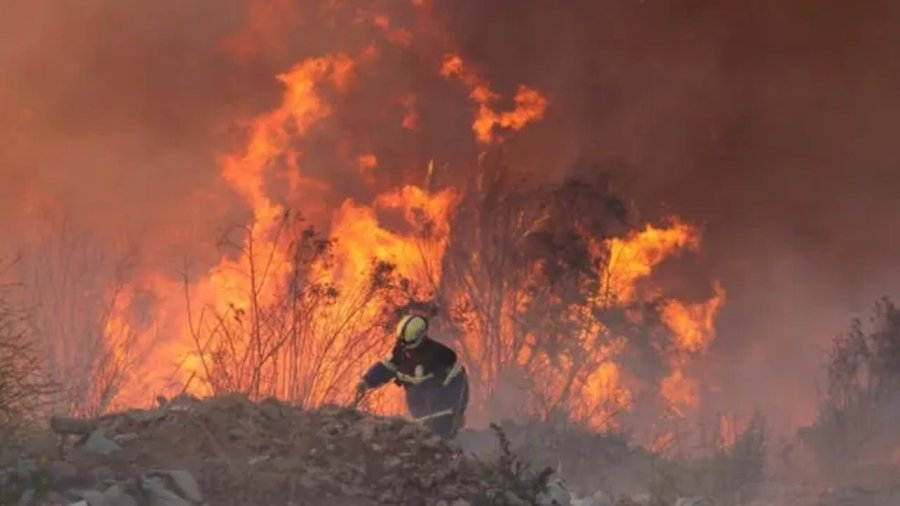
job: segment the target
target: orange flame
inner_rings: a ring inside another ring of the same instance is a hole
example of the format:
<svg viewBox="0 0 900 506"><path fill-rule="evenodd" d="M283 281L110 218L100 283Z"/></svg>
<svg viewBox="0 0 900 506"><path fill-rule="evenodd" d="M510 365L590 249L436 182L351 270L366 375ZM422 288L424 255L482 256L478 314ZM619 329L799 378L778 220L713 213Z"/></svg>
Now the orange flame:
<svg viewBox="0 0 900 506"><path fill-rule="evenodd" d="M697 230L673 217L671 226L662 228L648 225L641 231L622 239L614 238L610 240L610 265L608 277L606 281L607 289L616 296L619 302L630 302L636 297L636 282L650 275L658 264L671 255L681 250L697 251L700 244Z"/></svg>
<svg viewBox="0 0 900 506"><path fill-rule="evenodd" d="M478 107L476 117L472 124L472 128L478 141L484 144L489 144L495 141L495 126L515 131L520 130L530 123L542 119L549 104L548 100L537 91L524 85L520 85L514 97L515 108L511 111L503 112L496 112L490 105L500 97L492 92L487 82L468 69L459 55L452 54L446 56L441 69L441 75L445 77L458 77L470 90L470 97Z"/></svg>
<svg viewBox="0 0 900 506"><path fill-rule="evenodd" d="M424 286L436 286L441 274L440 265L449 235L450 228L449 217L457 197L456 192L450 189L434 194L429 193L415 186L406 186L397 191L384 193L377 198L372 207L358 205L350 201L345 202L336 213L332 226L332 236L339 238L341 273L338 278L346 281L365 273L374 259L390 262L395 265L402 276ZM380 225L377 215L379 210L401 210L406 223L413 225L411 234L387 230ZM429 236L416 236L415 229L424 224L429 225L430 231Z"/></svg>
<svg viewBox="0 0 900 506"><path fill-rule="evenodd" d="M328 115L331 111L316 91L321 84L329 83L339 89L349 82L354 62L348 57L341 55L307 60L278 77L285 87L282 103L274 110L257 118L252 124L244 152L223 157L221 177L246 201L253 214L250 232L243 240L243 249L248 255L235 259L224 256L219 263L186 289L195 307L208 307L217 312L242 311L254 304L268 304L277 296L276 285L248 277L245 273L257 265L267 265L266 277L277 280L291 271L291 261L275 245L273 236L285 212L285 208L271 199L266 192L265 182L274 160L281 160L286 171L295 174L295 185L316 186L316 181L303 179L298 163L300 154L293 149L293 142L297 135L303 135L310 126ZM202 365L194 338L194 325L184 313L183 301L174 296L182 291L179 282L164 275L148 274L136 283L156 294L163 301L157 311L161 328L172 336L153 348L137 377L143 378L144 382L123 393L123 397L133 399L149 388L161 389L172 380L177 384L186 385L201 371ZM198 382L190 385L193 392L206 393ZM180 365L174 377L167 373L174 365ZM258 300L249 300L252 293Z"/></svg>
<svg viewBox="0 0 900 506"><path fill-rule="evenodd" d="M725 298L724 289L716 283L714 296L706 302L695 304L685 304L676 300L669 300L663 309L662 316L663 321L673 332L676 338L675 347L679 352L688 353L705 352L711 342L715 337L715 317Z"/></svg>
<svg viewBox="0 0 900 506"><path fill-rule="evenodd" d="M699 397L699 382L697 378L689 377L684 368L691 357L705 353L715 337L715 317L725 299L724 289L716 283L714 294L709 300L693 304L688 304L672 299L666 300L661 313L662 321L673 334L672 353L669 357L670 374L660 383L660 392L667 403L678 415L684 415L684 408L697 405ZM697 251L700 246L700 236L695 228L676 219L671 219L671 225L661 228L648 225L643 230L623 239L611 239L610 244L610 265L606 285L618 303L632 302L638 297L637 282L651 275L655 267L665 259L681 251Z"/></svg>
<svg viewBox="0 0 900 506"><path fill-rule="evenodd" d="M132 403L149 389L164 390L172 364L180 365L173 384L199 394L209 393L208 387L191 379L202 375L213 354L198 337L197 314L185 314L183 300L172 295L187 292L193 309L208 308L217 315L230 315L243 330L245 313L277 305L297 267L288 245L280 237L288 207L267 186L274 175L290 181L288 195L303 203L302 212L322 218L316 222L329 223L334 258L314 264L313 280L333 287L337 302L313 309L305 357L277 355L276 359L301 362L290 373L303 377L304 403L315 404L349 397L353 385L345 380L361 370L338 371L337 363L352 355L361 365L376 359L386 344L381 336L360 343L378 329L370 326L392 303L380 300L367 305L353 305L372 271L373 260L389 262L419 300L435 297L441 288L445 255L452 234L454 211L465 189L448 188L440 190L409 184L381 193L370 202L346 200L336 209L325 209L312 198L327 187L303 173L300 142L313 126L333 113L323 90L347 91L356 67L378 57L369 47L357 61L342 55L308 59L278 77L285 90L280 105L252 121L244 148L221 159L221 177L253 212L248 232L239 242L239 255L223 255L214 267L184 284L165 275L147 274L135 284L158 295L155 329L171 337L156 347L138 375L146 382L134 386L122 397ZM628 343L617 335L599 345L596 335L612 333L585 307L574 308L572 318L584 324L572 337L575 352L557 357L539 351L532 331L515 330L514 314L533 301L525 289L496 310L496 321L461 336L461 356L472 363L487 363L500 355L499 365L514 365L540 377L531 379L541 410L560 406L565 391L570 396L564 408L571 417L597 429L611 427L613 413L630 409L635 397L625 366L617 360ZM658 264L675 254L700 249L699 231L674 218L664 226L648 226L625 237L595 241L596 253L609 252L608 268L589 304L621 307L659 293L642 293L638 283L650 277ZM660 394L674 406L694 406L698 397L697 379L687 374L690 357L705 353L714 338L715 315L724 301L724 290L717 286L714 298L693 305L670 299L663 306L662 319L674 337L670 374L659 386ZM513 110L498 113L494 106L500 97L456 55L448 55L440 70L442 76L459 78L477 107L471 127L476 141L483 145L505 141L503 134L518 131L543 117L550 103L540 92L523 85L516 90ZM378 154L365 152L355 160L362 177L371 183L377 180ZM410 96L400 102L407 113L401 126L411 130L419 129L415 98ZM384 15L373 16L372 22L402 45L408 40ZM499 388L504 372L493 366L483 368L481 380L486 389ZM268 393L291 396L296 391L282 385L284 378L259 378ZM110 323L108 334L134 332L120 307ZM481 332L497 331L502 350L488 348ZM380 410L397 413L402 408L398 398L388 398ZM231 344L238 354L253 345L239 341ZM332 321L350 315L349 323ZM471 262L481 262L475 250Z"/></svg>

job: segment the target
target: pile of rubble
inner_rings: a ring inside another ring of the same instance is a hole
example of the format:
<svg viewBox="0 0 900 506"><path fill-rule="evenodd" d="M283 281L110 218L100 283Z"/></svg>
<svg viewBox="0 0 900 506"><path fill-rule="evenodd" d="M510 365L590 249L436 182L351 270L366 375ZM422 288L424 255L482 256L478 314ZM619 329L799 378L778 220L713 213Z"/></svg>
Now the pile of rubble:
<svg viewBox="0 0 900 506"><path fill-rule="evenodd" d="M398 418L381 418L337 406L308 411L270 399L256 404L239 395L200 400L187 397L161 403L158 409L126 411L91 420L55 417L50 424L61 440L59 453L20 459L17 465L0 470L0 504L105 506L290 505L429 505L451 506L565 504L568 498L560 497L556 503L544 492L538 476L489 467L498 465L467 457L453 442L446 442L423 426Z"/></svg>

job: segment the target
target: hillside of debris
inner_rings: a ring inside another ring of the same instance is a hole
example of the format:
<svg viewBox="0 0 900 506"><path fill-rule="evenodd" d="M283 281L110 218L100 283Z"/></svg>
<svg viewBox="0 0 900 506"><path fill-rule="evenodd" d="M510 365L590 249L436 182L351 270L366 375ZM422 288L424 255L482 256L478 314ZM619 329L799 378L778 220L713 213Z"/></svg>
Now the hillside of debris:
<svg viewBox="0 0 900 506"><path fill-rule="evenodd" d="M186 396L163 402L155 409L131 410L91 419L52 417L48 438L38 439L0 462L0 504L27 506L210 506L303 505L546 506L698 506L746 504L756 506L885 506L897 504L900 489L885 484L900 482L890 479L867 486L829 488L778 479L779 471L768 477L769 486L753 499L736 500L717 497L701 481L711 479L738 491L738 483L721 479L725 461L663 461L615 436L580 433L551 435L539 426L507 423L490 431L464 431L459 441L447 442L423 426L398 417L378 417L336 405L307 410L272 399L253 402L238 394L200 400ZM653 476L665 462L667 490L654 489ZM538 466L554 460L567 483Z"/></svg>
<svg viewBox="0 0 900 506"><path fill-rule="evenodd" d="M489 462L466 456L453 442L446 442L423 426L398 418L374 417L342 406L306 410L271 399L255 403L242 396L234 395L201 400L185 397L162 403L158 408L110 414L96 419L54 418L50 423L60 442L54 450L37 455L20 455L0 471L0 504L109 506L272 505L437 505L456 506L553 504L542 494L550 472L535 473L509 454Z"/></svg>

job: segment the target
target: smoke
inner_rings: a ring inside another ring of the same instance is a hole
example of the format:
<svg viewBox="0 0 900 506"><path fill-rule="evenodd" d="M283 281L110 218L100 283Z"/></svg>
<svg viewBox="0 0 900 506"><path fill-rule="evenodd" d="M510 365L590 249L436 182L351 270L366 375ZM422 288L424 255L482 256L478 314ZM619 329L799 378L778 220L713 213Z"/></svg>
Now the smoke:
<svg viewBox="0 0 900 506"><path fill-rule="evenodd" d="M720 315L711 375L724 392L720 403L765 406L783 423L807 421L815 404L815 383L830 338L847 326L850 318L864 313L879 294L898 294L900 227L895 218L900 210L900 155L892 139L900 109L900 66L889 48L898 46L900 36L892 28L900 18L900 8L893 2L769 2L741 5L717 2L568 2L565 10L549 0L481 2L472 0L441 4L441 15L468 55L491 70L490 79L499 85L526 81L547 92L553 104L548 120L527 133L538 140L544 161L566 164L565 156L589 157L603 164L622 167L629 191L649 214L676 213L704 227L704 265L729 291L729 300Z"/></svg>
<svg viewBox="0 0 900 506"><path fill-rule="evenodd" d="M26 216L43 213L67 216L68 221L107 237L128 235L145 247L158 243L162 236L187 235L209 226L204 209L216 200L203 192L216 191L215 136L235 110L229 69L223 56L213 52L215 39L231 31L236 21L216 12L204 13L185 5L106 2L61 2L39 1L5 5L1 33L3 79L0 83L0 113L7 120L0 124L6 147L0 154L4 183L0 211L3 227L15 227ZM204 48L202 56L190 48Z"/></svg>
<svg viewBox="0 0 900 506"><path fill-rule="evenodd" d="M710 375L729 399L773 408L794 422L808 416L818 370L828 339L881 294L898 292L900 154L893 138L900 111L900 64L890 48L900 47L900 9L895 2L759 2L742 6L704 0L682 2L590 1L515 0L434 2L425 10L390 2L391 27L405 27L415 36L413 46L385 42L384 30L370 22L380 3L290 1L138 2L37 0L5 3L0 25L0 135L5 141L0 156L0 226L9 245L26 231L23 219L46 207L106 237L130 237L153 263L165 264L187 254L205 256L217 229L240 218L247 211L220 179L217 157L234 148L248 119L278 103L281 87L274 77L302 58L342 51L357 57L373 44L379 52L379 65L360 66L354 86L304 148L303 168L310 177L340 183L321 199L330 205L424 176L423 167L434 157L444 178L463 177L477 151L469 126L472 110L463 87L439 77L433 65L444 51L458 51L508 100L522 82L541 91L552 101L545 120L527 128L504 149L509 164L550 180L598 168L614 170L618 184L650 219L673 213L704 227L703 276L721 280L729 295L720 318ZM363 153L377 154L378 181L367 182L353 162ZM417 114L417 130L400 126L412 106Z"/></svg>

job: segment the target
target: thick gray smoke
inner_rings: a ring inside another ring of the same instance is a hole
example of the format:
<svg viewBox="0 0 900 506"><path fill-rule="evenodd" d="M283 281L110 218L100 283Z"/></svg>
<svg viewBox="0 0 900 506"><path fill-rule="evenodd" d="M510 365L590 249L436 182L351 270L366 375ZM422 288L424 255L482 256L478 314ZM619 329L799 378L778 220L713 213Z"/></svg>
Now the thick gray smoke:
<svg viewBox="0 0 900 506"><path fill-rule="evenodd" d="M900 154L894 138L900 113L899 5L888 0L803 2L626 1L458 0L434 3L434 15L418 17L412 7L391 2L394 23L437 35L409 49L381 45L383 66L360 71L359 85L375 92L351 93L317 134L316 141L334 146L336 139L354 139L342 155L309 149L305 164L313 176L341 181L334 201L371 192L348 162L357 153L373 151L389 175L378 182L387 186L412 178L430 157L462 169L475 153L468 124L472 114L463 88L438 78L433 58L445 49L439 32L507 98L521 82L542 90L553 103L544 122L529 128L508 149L509 163L554 179L586 166L615 169L620 184L649 218L675 213L704 227L703 272L721 280L730 297L721 314L712 375L732 400L777 409L785 418L808 413L827 340L882 293L896 293L900 282ZM352 2L228 1L206 2L4 1L0 25L0 133L5 143L0 155L0 224L9 243L15 243L25 209L46 205L103 234L131 236L160 263L197 250L196 245L245 211L220 181L215 157L233 146L240 129L234 118L247 118L276 104L281 87L272 77L303 57L339 51L354 53L382 37L369 23L354 21ZM399 127L403 106L384 108L406 94L417 94L422 133L415 135Z"/></svg>

